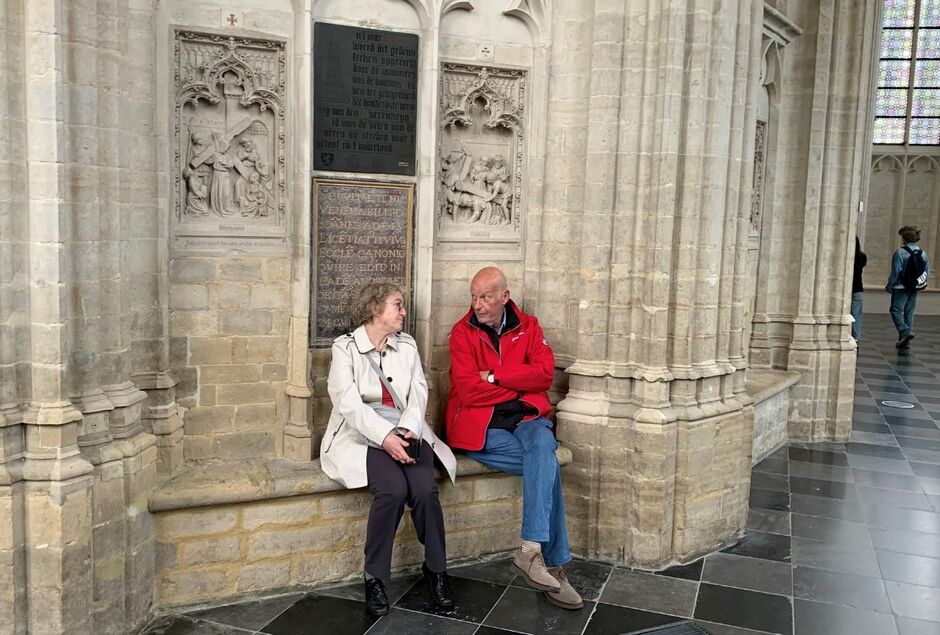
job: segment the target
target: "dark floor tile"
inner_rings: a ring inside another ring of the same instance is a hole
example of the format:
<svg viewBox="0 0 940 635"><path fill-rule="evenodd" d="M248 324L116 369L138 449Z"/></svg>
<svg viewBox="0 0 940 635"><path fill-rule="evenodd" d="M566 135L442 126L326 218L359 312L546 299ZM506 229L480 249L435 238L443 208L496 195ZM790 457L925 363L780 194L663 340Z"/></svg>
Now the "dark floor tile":
<svg viewBox="0 0 940 635"><path fill-rule="evenodd" d="M817 463L826 465L847 466L848 462L845 454L821 450L814 450L795 447L789 447L789 457L791 461L799 461Z"/></svg>
<svg viewBox="0 0 940 635"><path fill-rule="evenodd" d="M246 630L226 625L210 622L190 619L184 616L166 616L159 619L147 629L146 635L248 635L254 632L253 630Z"/></svg>
<svg viewBox="0 0 940 635"><path fill-rule="evenodd" d="M793 569L793 597L829 604L845 606L891 614L891 607L882 580L878 578L866 577L796 565Z"/></svg>
<svg viewBox="0 0 940 635"><path fill-rule="evenodd" d="M827 542L836 542L864 547L871 547L871 541L867 526L863 523L858 523L823 517L798 514L792 514L791 519L791 535L795 537L807 538Z"/></svg>
<svg viewBox="0 0 940 635"><path fill-rule="evenodd" d="M940 534L940 517L937 513L930 511L922 511L914 509L905 509L898 507L883 505L867 505L863 508L868 524L880 527L901 529L926 533ZM940 542L940 536L936 539Z"/></svg>
<svg viewBox="0 0 940 635"><path fill-rule="evenodd" d="M847 453L851 455L859 455L874 456L888 459L905 460L904 456L901 452L900 448L888 446L865 443L848 442L846 446Z"/></svg>
<svg viewBox="0 0 940 635"><path fill-rule="evenodd" d="M362 635L379 619L365 612L365 603L353 600L319 595L306 595L288 608L270 623L260 630L267 635L293 635L309 630L311 624L315 624L324 632L333 635Z"/></svg>
<svg viewBox="0 0 940 635"><path fill-rule="evenodd" d="M878 578L880 574L873 548L832 542L824 542L810 539L794 537L792 541L792 564L843 572Z"/></svg>
<svg viewBox="0 0 940 635"><path fill-rule="evenodd" d="M751 489L758 489L782 492L789 492L789 480L786 475L769 473L767 472L753 471L751 475Z"/></svg>
<svg viewBox="0 0 940 635"><path fill-rule="evenodd" d="M916 492L905 492L887 489L863 487L858 487L857 492L862 503L872 505L885 505L907 509L912 509L933 512L933 509L925 494Z"/></svg>
<svg viewBox="0 0 940 635"><path fill-rule="evenodd" d="M920 556L876 549L876 554L882 573L882 577L886 580L902 582L916 585L940 588L940 559Z"/></svg>
<svg viewBox="0 0 940 635"><path fill-rule="evenodd" d="M702 581L720 585L789 596L792 592L792 584L791 567L789 563L722 553L713 553L706 557Z"/></svg>
<svg viewBox="0 0 940 635"><path fill-rule="evenodd" d="M790 516L789 512L757 508L752 508L748 510L747 529L760 532L770 533L784 535L790 535Z"/></svg>
<svg viewBox="0 0 940 635"><path fill-rule="evenodd" d="M481 626L475 631L475 635L516 635L516 632L487 626Z"/></svg>
<svg viewBox="0 0 940 635"><path fill-rule="evenodd" d="M853 470L856 486L872 487L876 488L902 491L917 492L921 491L921 487L916 477L907 475L890 474L886 473L864 470Z"/></svg>
<svg viewBox="0 0 940 635"><path fill-rule="evenodd" d="M926 439L935 440L940 439L940 429L934 428L920 427L901 425L892 425L888 427L892 433L898 437L899 445L906 445L900 441L901 437L905 437L911 439Z"/></svg>
<svg viewBox="0 0 940 635"><path fill-rule="evenodd" d="M317 595L325 595L344 598L361 601L365 600L364 587L363 582L358 582L341 586L323 588L317 591ZM386 587L386 593L390 603L393 604L405 594L414 584L418 580L420 576L414 574L410 574L405 576L395 577L391 581Z"/></svg>
<svg viewBox="0 0 940 635"><path fill-rule="evenodd" d="M855 413L860 413L881 414L879 408L874 405L870 404L862 404L856 403L853 409Z"/></svg>
<svg viewBox="0 0 940 635"><path fill-rule="evenodd" d="M786 457L781 457L774 455L772 455L765 458L751 468L756 471L766 472L786 475L788 472L788 461Z"/></svg>
<svg viewBox="0 0 940 635"><path fill-rule="evenodd" d="M695 617L698 619L776 633L792 633L792 609L790 599L782 596L775 595L702 583L695 609Z"/></svg>
<svg viewBox="0 0 940 635"><path fill-rule="evenodd" d="M935 534L917 532L891 528L870 527L869 531L875 548L885 550L936 558L940 558L940 541Z"/></svg>
<svg viewBox="0 0 940 635"><path fill-rule="evenodd" d="M927 621L940 622L940 589L886 580L885 585L893 609L896 614Z"/></svg>
<svg viewBox="0 0 940 635"><path fill-rule="evenodd" d="M722 553L753 557L784 562L789 561L790 555L790 537L780 535L749 530L739 542L723 550Z"/></svg>
<svg viewBox="0 0 940 635"><path fill-rule="evenodd" d="M369 631L369 635L400 635L404 633L432 633L436 635L471 635L477 632L477 624L464 622L449 618L425 613L414 612L397 608L392 608L388 615L380 619ZM296 632L312 632L308 630ZM316 631L327 633L328 631Z"/></svg>
<svg viewBox="0 0 940 635"><path fill-rule="evenodd" d="M785 492L757 489L751 488L749 496L749 506L752 508L770 509L780 511L789 511L789 494Z"/></svg>
<svg viewBox="0 0 940 635"><path fill-rule="evenodd" d="M940 623L920 620L903 616L897 616L896 621L898 629L900 635L940 635Z"/></svg>
<svg viewBox="0 0 940 635"><path fill-rule="evenodd" d="M695 605L698 582L663 576L632 570L616 568L612 573L599 602L613 604L653 612L687 617L691 617L692 611Z"/></svg>
<svg viewBox="0 0 940 635"><path fill-rule="evenodd" d="M694 562L682 565L675 565L654 573L661 575L688 580L697 581L701 579L702 571L704 563L704 558L700 558Z"/></svg>
<svg viewBox="0 0 940 635"><path fill-rule="evenodd" d="M936 423L928 417L923 419L919 418L905 418L889 416L885 416L885 423L890 427L896 426L913 427L931 430L937 430L938 428Z"/></svg>
<svg viewBox="0 0 940 635"><path fill-rule="evenodd" d="M598 604L583 635L621 635L673 623L684 621L685 618L648 612L630 608L604 604Z"/></svg>
<svg viewBox="0 0 940 635"><path fill-rule="evenodd" d="M710 635L764 635L765 631L758 631L750 629L701 620L694 620L693 623L706 631ZM654 633L650 635L656 635Z"/></svg>
<svg viewBox="0 0 940 635"><path fill-rule="evenodd" d="M551 633L576 635L582 632L593 611L594 603L585 601L583 609L573 611L560 608L550 603L541 592L510 586L485 621L485 625L527 633Z"/></svg>
<svg viewBox="0 0 940 635"><path fill-rule="evenodd" d="M856 431L879 434L891 434L891 430L888 425L882 422L874 423L865 422L856 420L853 420L852 426L852 430Z"/></svg>
<svg viewBox="0 0 940 635"><path fill-rule="evenodd" d="M823 497L800 494L791 494L791 512L857 522L863 521L862 513L857 501L849 501Z"/></svg>
<svg viewBox="0 0 940 635"><path fill-rule="evenodd" d="M889 473L896 474L913 474L911 468L906 461L902 461L872 456L854 454L848 456L849 464L852 468Z"/></svg>
<svg viewBox="0 0 940 635"><path fill-rule="evenodd" d="M578 560L573 560L564 567L569 582L584 600L597 600L613 569L611 565L590 562ZM530 588L522 576L518 576L512 583L513 587Z"/></svg>
<svg viewBox="0 0 940 635"><path fill-rule="evenodd" d="M423 577L395 604L399 608L433 614L476 623L481 623L503 594L504 586L471 579L452 576L450 580L450 586L456 605L453 611L444 611L431 601L429 585Z"/></svg>
<svg viewBox="0 0 940 635"><path fill-rule="evenodd" d="M794 599L794 635L897 635L897 630L892 616L875 612L814 602L801 599Z"/></svg>
<svg viewBox="0 0 940 635"><path fill-rule="evenodd" d="M925 438L911 438L903 436L897 436L897 443L903 448L914 448L934 452L940 452L940 440L929 439Z"/></svg>
<svg viewBox="0 0 940 635"><path fill-rule="evenodd" d="M855 490L854 485L838 482L819 479L812 479L800 477L790 477L792 494L800 494L839 499L840 500L856 500L857 496Z"/></svg>
<svg viewBox="0 0 940 635"><path fill-rule="evenodd" d="M889 432L885 434L877 433L870 433L853 430L850 436L850 442L855 443L895 448L899 448L895 436Z"/></svg>
<svg viewBox="0 0 940 635"><path fill-rule="evenodd" d="M790 464L790 475L800 477L834 481L846 483L852 483L854 479L852 469L846 466L836 466L805 462L795 461Z"/></svg>
<svg viewBox="0 0 940 635"><path fill-rule="evenodd" d="M924 476L932 478L940 479L940 465L938 465L923 463L911 462L910 466L914 473L919 476Z"/></svg>
<svg viewBox="0 0 940 635"><path fill-rule="evenodd" d="M303 594L293 594L288 596L284 596L225 606L199 611L187 614L190 618L229 625L253 631L262 627L270 622L300 598Z"/></svg>
<svg viewBox="0 0 940 635"><path fill-rule="evenodd" d="M513 581L516 575L511 565L512 559L510 558L481 563L449 568L448 572L450 576L455 576L465 578L473 579L496 584L507 585Z"/></svg>

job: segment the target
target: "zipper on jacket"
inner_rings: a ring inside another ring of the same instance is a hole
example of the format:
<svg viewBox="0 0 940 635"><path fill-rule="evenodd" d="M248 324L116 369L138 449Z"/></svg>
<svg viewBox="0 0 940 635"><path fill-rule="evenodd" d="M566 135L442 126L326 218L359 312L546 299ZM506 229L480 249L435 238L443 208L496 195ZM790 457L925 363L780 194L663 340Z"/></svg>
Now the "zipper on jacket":
<svg viewBox="0 0 940 635"><path fill-rule="evenodd" d="M343 426L346 422L345 418L337 428L334 432L332 437L324 453L328 453L330 450L334 442L336 437Z"/></svg>

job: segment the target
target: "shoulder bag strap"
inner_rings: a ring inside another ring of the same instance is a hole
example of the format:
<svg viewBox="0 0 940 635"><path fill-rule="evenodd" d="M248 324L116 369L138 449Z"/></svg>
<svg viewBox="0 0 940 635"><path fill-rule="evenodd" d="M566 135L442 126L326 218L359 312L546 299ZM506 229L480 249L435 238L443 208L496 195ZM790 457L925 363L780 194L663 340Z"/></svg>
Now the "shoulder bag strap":
<svg viewBox="0 0 940 635"><path fill-rule="evenodd" d="M368 353L360 353L364 355L379 377L381 382L389 393L397 408L401 411L405 410L405 405L393 387L372 357Z"/></svg>

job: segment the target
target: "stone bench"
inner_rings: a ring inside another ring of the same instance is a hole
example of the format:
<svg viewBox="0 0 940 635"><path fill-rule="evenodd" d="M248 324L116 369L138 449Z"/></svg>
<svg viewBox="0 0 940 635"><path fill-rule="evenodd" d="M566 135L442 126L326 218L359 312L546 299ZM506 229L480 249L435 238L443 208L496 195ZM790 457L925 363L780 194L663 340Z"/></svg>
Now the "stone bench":
<svg viewBox="0 0 940 635"><path fill-rule="evenodd" d="M801 376L799 372L778 370L748 369L745 392L753 399L755 412L752 452L752 464L756 464L787 442L788 435L787 425L789 413L789 389L799 381Z"/></svg>
<svg viewBox="0 0 940 635"><path fill-rule="evenodd" d="M149 510L154 514L156 545L156 605L161 608L216 602L251 594L268 594L354 578L361 575L365 527L372 496L363 488L349 491L324 475L317 460L303 463L280 459L259 459L228 463L189 466L158 486L149 499ZM454 486L440 469L437 475L447 531L448 557L453 560L469 559L510 550L517 546L521 515L521 479L495 471L463 455L458 455L458 479ZM415 566L423 560L423 548L418 542L407 513L395 541L393 569ZM562 466L572 463L570 449L559 447L557 455Z"/></svg>

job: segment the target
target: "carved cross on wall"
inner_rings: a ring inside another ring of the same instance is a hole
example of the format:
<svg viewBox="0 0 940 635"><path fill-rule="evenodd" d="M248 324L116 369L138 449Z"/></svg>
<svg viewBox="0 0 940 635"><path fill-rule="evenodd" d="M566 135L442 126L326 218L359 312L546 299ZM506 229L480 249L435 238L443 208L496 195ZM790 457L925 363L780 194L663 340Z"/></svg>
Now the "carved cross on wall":
<svg viewBox="0 0 940 635"><path fill-rule="evenodd" d="M237 26L238 22L238 20L237 16L233 13L227 16L227 21L230 26Z"/></svg>

